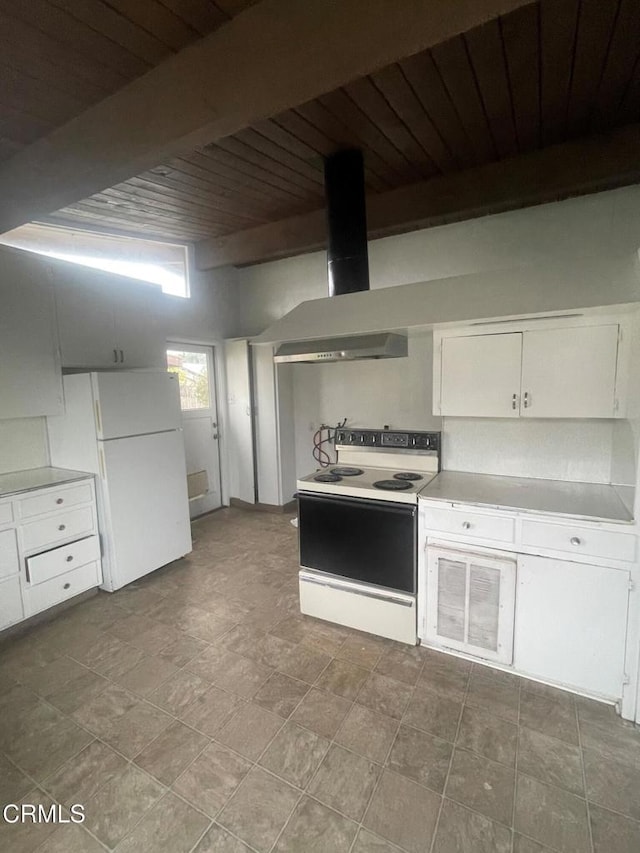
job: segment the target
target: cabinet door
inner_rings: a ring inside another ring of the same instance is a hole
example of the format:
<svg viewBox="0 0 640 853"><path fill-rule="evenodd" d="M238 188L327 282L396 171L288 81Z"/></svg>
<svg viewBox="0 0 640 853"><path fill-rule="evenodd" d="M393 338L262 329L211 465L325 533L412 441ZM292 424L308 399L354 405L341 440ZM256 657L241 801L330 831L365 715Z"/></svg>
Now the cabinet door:
<svg viewBox="0 0 640 853"><path fill-rule="evenodd" d="M614 416L615 387L618 344L618 325L610 325L527 331L523 333L522 392L521 415L527 417L546 418L550 417L569 418L610 418Z"/></svg>
<svg viewBox="0 0 640 853"><path fill-rule="evenodd" d="M501 334L443 338L442 345L441 386L441 414L451 416L500 417L519 417L518 401L520 389L522 333Z"/></svg>
<svg viewBox="0 0 640 853"><path fill-rule="evenodd" d="M508 555L492 556L454 548L429 545L427 549L427 596L425 638L439 645L466 652L488 660L510 664L513 657L513 638L516 560Z"/></svg>
<svg viewBox="0 0 640 853"><path fill-rule="evenodd" d="M627 571L531 556L519 555L518 560L518 577L515 631L515 667L522 673L614 699L621 698L624 678L625 644L630 575Z"/></svg>
<svg viewBox="0 0 640 853"><path fill-rule="evenodd" d="M46 263L23 253L2 248L2 275L0 285L0 418L22 418L61 414L63 410L62 379L57 350L53 291Z"/></svg>
<svg viewBox="0 0 640 853"><path fill-rule="evenodd" d="M122 283L118 282L111 291L114 302L115 332L115 345L118 349L119 365L125 369L136 368L166 368L166 336L161 319L161 290L155 286L127 281Z"/></svg>
<svg viewBox="0 0 640 853"><path fill-rule="evenodd" d="M19 577L17 576L6 579L0 582L0 630L20 621L24 618L24 614Z"/></svg>
<svg viewBox="0 0 640 853"><path fill-rule="evenodd" d="M55 289L61 357L63 367L114 368L118 357L115 340L113 298L110 292L110 282L100 277L97 282L90 279L96 275L93 271L87 272L85 280L81 279L81 273L75 271L62 277L62 273L57 272Z"/></svg>

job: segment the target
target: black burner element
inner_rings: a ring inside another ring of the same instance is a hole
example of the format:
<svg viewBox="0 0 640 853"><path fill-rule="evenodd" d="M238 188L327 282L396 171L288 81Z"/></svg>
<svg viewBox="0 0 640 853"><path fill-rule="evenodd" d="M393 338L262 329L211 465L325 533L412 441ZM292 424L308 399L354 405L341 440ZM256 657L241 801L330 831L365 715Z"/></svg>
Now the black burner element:
<svg viewBox="0 0 640 853"><path fill-rule="evenodd" d="M337 475L341 477L348 477L357 476L363 474L363 469L358 468L354 467L342 467L338 466L331 469L331 473Z"/></svg>
<svg viewBox="0 0 640 853"><path fill-rule="evenodd" d="M336 474L332 473L327 473L323 474L320 474L314 477L315 481L323 483L333 483L341 481L342 477Z"/></svg>
<svg viewBox="0 0 640 853"><path fill-rule="evenodd" d="M402 481L418 481L423 479L422 476L414 472L401 472L394 474L394 479Z"/></svg>
<svg viewBox="0 0 640 853"><path fill-rule="evenodd" d="M377 481L373 483L374 487L381 490L398 491L406 490L412 487L410 482L394 479Z"/></svg>

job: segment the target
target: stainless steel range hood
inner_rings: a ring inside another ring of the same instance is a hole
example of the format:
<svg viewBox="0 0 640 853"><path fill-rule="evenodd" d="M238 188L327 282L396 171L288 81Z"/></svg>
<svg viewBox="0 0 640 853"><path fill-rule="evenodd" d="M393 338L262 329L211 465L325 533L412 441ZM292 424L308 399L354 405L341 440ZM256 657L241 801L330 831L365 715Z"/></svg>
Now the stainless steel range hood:
<svg viewBox="0 0 640 853"><path fill-rule="evenodd" d="M408 342L406 336L392 333L383 333L358 336L340 337L318 340L283 343L277 350L274 356L275 363L307 362L314 363L323 361L327 362L403 357L408 356Z"/></svg>

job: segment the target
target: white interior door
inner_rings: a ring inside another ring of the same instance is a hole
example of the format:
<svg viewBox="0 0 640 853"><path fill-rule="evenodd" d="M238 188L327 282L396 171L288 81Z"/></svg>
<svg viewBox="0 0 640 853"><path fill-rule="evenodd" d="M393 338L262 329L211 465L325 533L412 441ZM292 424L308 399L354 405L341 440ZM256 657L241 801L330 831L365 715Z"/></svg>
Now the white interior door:
<svg viewBox="0 0 640 853"><path fill-rule="evenodd" d="M522 333L501 334L443 338L442 344L441 389L441 414L448 416L496 417L519 417L518 399L520 388Z"/></svg>
<svg viewBox="0 0 640 853"><path fill-rule="evenodd" d="M618 324L528 331L523 333L522 379L522 397L521 414L526 417L599 418L610 418L614 416L614 403L618 342Z"/></svg>
<svg viewBox="0 0 640 853"><path fill-rule="evenodd" d="M225 342L225 359L228 413L228 439L227 443L229 462L229 492L231 497L239 499L247 503L256 503L256 490L254 464L253 410L251 388L251 358L249 342L245 339L240 340L229 340Z"/></svg>
<svg viewBox="0 0 640 853"><path fill-rule="evenodd" d="M219 430L214 375L213 351L211 347L172 343L167 350L168 371L178 374L187 470L187 486L189 498L190 514L192 518L222 506L219 446Z"/></svg>

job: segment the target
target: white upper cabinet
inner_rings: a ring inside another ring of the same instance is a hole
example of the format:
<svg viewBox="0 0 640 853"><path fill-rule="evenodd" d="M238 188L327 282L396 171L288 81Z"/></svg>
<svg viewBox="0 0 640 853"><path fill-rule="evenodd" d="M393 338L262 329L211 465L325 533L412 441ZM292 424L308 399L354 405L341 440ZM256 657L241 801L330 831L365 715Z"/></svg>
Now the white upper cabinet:
<svg viewBox="0 0 640 853"><path fill-rule="evenodd" d="M519 329L514 322L509 330L470 335L466 330L438 332L434 335L434 415L501 418L512 417L543 418L610 418L624 416L624 370L619 346L620 326L615 322L558 327L530 328L522 321Z"/></svg>
<svg viewBox="0 0 640 853"><path fill-rule="evenodd" d="M518 333L443 338L442 346L441 414L453 416L500 417L517 417L520 386L522 335Z"/></svg>
<svg viewBox="0 0 640 853"><path fill-rule="evenodd" d="M57 349L53 293L46 263L42 259L4 248L1 253L0 296L0 419L21 418L61 414L63 410L62 381Z"/></svg>
<svg viewBox="0 0 640 853"><path fill-rule="evenodd" d="M545 418L552 417L577 418L610 418L614 416L616 375L618 344L618 325L606 325L528 331L523 334L522 365L522 394L521 415L527 417Z"/></svg>
<svg viewBox="0 0 640 853"><path fill-rule="evenodd" d="M68 368L166 368L165 336L160 317L160 290L155 286L121 279L111 275L81 267L71 270L58 267L54 271L57 314L62 366Z"/></svg>

